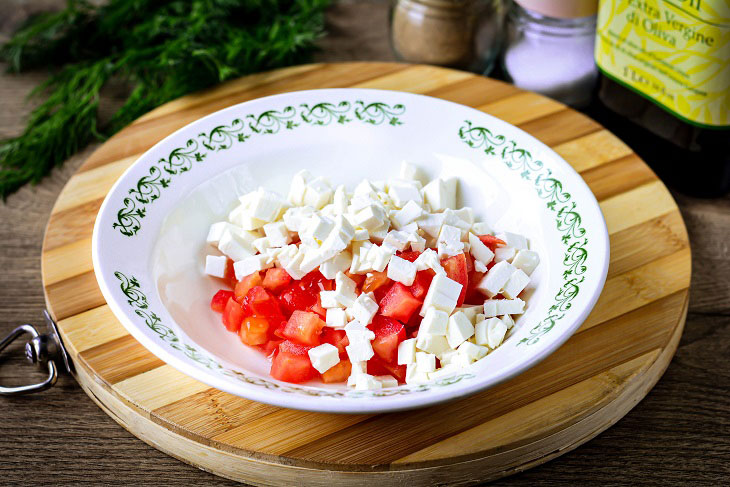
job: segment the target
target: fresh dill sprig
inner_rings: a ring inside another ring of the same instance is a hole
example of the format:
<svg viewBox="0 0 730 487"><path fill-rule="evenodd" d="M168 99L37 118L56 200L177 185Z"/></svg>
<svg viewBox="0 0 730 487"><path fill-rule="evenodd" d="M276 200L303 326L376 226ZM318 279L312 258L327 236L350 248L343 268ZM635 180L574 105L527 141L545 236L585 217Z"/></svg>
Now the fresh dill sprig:
<svg viewBox="0 0 730 487"><path fill-rule="evenodd" d="M103 140L151 109L175 98L244 74L302 62L313 49L314 41L323 34L323 12L330 0L111 0L100 8L84 0L69 0L65 9L59 12L43 14L30 19L0 50L0 58L7 62L9 73L50 67L54 73L30 95L45 96L45 101L32 112L24 132L18 137L0 141L0 195L4 198L28 182L37 183L51 170L93 140ZM102 128L97 125L99 92L110 79L120 79L130 84L131 91L126 101Z"/></svg>

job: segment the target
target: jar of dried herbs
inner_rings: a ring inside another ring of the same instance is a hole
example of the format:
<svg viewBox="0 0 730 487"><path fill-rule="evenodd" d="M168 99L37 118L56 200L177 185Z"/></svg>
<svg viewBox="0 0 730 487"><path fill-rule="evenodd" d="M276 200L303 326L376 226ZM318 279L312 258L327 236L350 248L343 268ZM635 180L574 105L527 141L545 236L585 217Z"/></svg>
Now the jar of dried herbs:
<svg viewBox="0 0 730 487"><path fill-rule="evenodd" d="M416 63L432 64L458 68L486 74L491 71L499 49L503 20L503 9L501 0L396 0L391 11L391 41L396 57L400 60Z"/></svg>

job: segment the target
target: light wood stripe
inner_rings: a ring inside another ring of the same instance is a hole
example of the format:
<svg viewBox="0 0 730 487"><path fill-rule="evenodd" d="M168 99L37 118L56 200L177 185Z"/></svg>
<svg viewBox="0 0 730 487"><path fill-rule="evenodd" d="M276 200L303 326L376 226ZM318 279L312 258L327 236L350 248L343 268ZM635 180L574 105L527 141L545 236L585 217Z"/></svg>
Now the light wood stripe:
<svg viewBox="0 0 730 487"><path fill-rule="evenodd" d="M106 304L99 288L93 271L89 271L56 283L45 286L46 297L49 308L57 320L62 320L86 311Z"/></svg>
<svg viewBox="0 0 730 487"><path fill-rule="evenodd" d="M513 85L496 81L485 86L483 77L473 76L462 81L443 86L425 93L426 95L443 99L471 107L476 107L490 103L521 92L521 90Z"/></svg>
<svg viewBox="0 0 730 487"><path fill-rule="evenodd" d="M656 177L649 167L634 154L613 161L584 171L581 175L599 201L622 194L644 184L655 181ZM617 173L622 175L620 179L615 178Z"/></svg>
<svg viewBox="0 0 730 487"><path fill-rule="evenodd" d="M660 349L655 349L623 364L507 413L399 459L393 464L404 464L437 460L452 457L464 457L516 446L527 443L536 438L547 436L566 427L610 402L622 385L648 369L660 353ZM555 414L546 418L545 411L551 411Z"/></svg>
<svg viewBox="0 0 730 487"><path fill-rule="evenodd" d="M70 349L72 357L91 348L105 344L128 334L127 330L122 326L114 316L107 304L59 321L58 326L62 333L65 346Z"/></svg>
<svg viewBox="0 0 730 487"><path fill-rule="evenodd" d="M628 156L632 154L631 149L619 139L605 129L601 129L596 132L562 143L553 147L554 150L573 166L576 171L581 172L594 168L610 161L614 161Z"/></svg>
<svg viewBox="0 0 730 487"><path fill-rule="evenodd" d="M121 381L117 383L115 389L126 399L133 402L140 408L146 411L151 411L192 395L209 389L210 387L178 371L169 365L163 365L159 367Z"/></svg>
<svg viewBox="0 0 730 487"><path fill-rule="evenodd" d="M565 105L548 98L541 96L531 92L522 92L517 94L483 105L477 107L477 109L515 125L517 125L549 115L561 111L565 109Z"/></svg>
<svg viewBox="0 0 730 487"><path fill-rule="evenodd" d="M50 286L86 273L93 271L91 255L92 242L90 238L76 241L67 245L50 249L45 252L42 260L43 266L49 270L44 273L46 278L44 284Z"/></svg>
<svg viewBox="0 0 730 487"><path fill-rule="evenodd" d="M93 226L99 209L104 199L104 194L97 199L51 214L44 239L43 248L44 252L66 245L71 244L79 240L91 238L93 231Z"/></svg>
<svg viewBox="0 0 730 487"><path fill-rule="evenodd" d="M552 147L601 130L601 126L591 119L579 113L569 109L565 109L549 115L527 122L518 125L518 127L532 135L545 144Z"/></svg>
<svg viewBox="0 0 730 487"><path fill-rule="evenodd" d="M409 67L404 70L371 79L366 81L354 83L349 83L346 85L355 88L367 88L391 90L402 90L404 86L408 86L408 91L412 93L426 93L450 84L459 82L475 76L473 74L460 71L447 71L431 66L419 65Z"/></svg>
<svg viewBox="0 0 730 487"><path fill-rule="evenodd" d="M164 365L162 361L145 348L130 335L126 335L86 350L77 356L86 363L88 367L95 371L97 376L109 384L114 384L139 375Z"/></svg>
<svg viewBox="0 0 730 487"><path fill-rule="evenodd" d="M676 204L665 186L658 180L634 189L625 193L612 197L600 202L600 206L605 218L609 235L631 227L648 220L656 218L668 213L676 208Z"/></svg>

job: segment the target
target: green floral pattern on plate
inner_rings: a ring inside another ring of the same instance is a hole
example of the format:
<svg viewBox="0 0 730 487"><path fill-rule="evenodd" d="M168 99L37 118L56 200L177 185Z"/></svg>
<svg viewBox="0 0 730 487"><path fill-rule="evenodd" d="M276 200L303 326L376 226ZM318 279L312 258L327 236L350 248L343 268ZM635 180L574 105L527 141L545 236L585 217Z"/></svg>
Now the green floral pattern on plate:
<svg viewBox="0 0 730 487"><path fill-rule="evenodd" d="M571 307L571 302L579 295L580 285L584 280L587 269L585 264L588 258L586 230L582 225L582 218L570 193L564 190L562 182L554 177L551 170L545 167L542 161L536 160L529 151L503 135L496 134L487 128L473 125L471 121L466 120L458 132L459 136L470 148L482 150L487 156L500 158L509 169L517 171L524 180L532 182L538 196L546 201L547 208L555 214L556 229L561 233L561 240L565 248L563 263L564 269L562 274L563 284L557 293L546 317L531 329L528 336L520 340L517 345L532 345L538 342L542 336L549 332Z"/></svg>
<svg viewBox="0 0 730 487"><path fill-rule="evenodd" d="M132 237L141 229L141 222L146 216L148 207L162 195L162 191L171 185L174 177L189 171L193 168L195 163L202 163L210 153L227 150L255 135L265 135L276 134L283 130L292 130L302 125L325 126L335 123L344 124L356 121L373 125L387 125L395 127L403 124L401 118L407 109L401 104L390 105L380 102L367 103L357 99L354 103L343 101L336 103L322 102L311 106L305 103L297 107L287 106L280 110L269 110L257 115L249 114L244 117L235 119L229 125L221 125L188 140L184 147L174 148L166 158L162 158L148 170L148 174L139 179L135 187L128 190L129 197L123 199L122 206L117 212L117 220L112 224L123 236Z"/></svg>

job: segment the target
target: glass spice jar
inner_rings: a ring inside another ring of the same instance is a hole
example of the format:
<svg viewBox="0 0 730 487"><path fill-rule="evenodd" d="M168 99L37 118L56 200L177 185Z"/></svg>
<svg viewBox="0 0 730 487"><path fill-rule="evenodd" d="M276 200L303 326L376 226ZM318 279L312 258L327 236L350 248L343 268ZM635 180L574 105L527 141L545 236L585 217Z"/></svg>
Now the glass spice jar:
<svg viewBox="0 0 730 487"><path fill-rule="evenodd" d="M597 0L513 0L507 15L507 43L501 57L501 66L508 80L520 88L540 93L572 106L580 108L590 104L599 74L594 60L594 50L596 26Z"/></svg>
<svg viewBox="0 0 730 487"><path fill-rule="evenodd" d="M408 62L438 65L468 70L485 74L490 72L494 64L500 45L503 22L503 9L501 0L396 0L391 10L390 24L391 28L391 44L397 59Z"/></svg>

